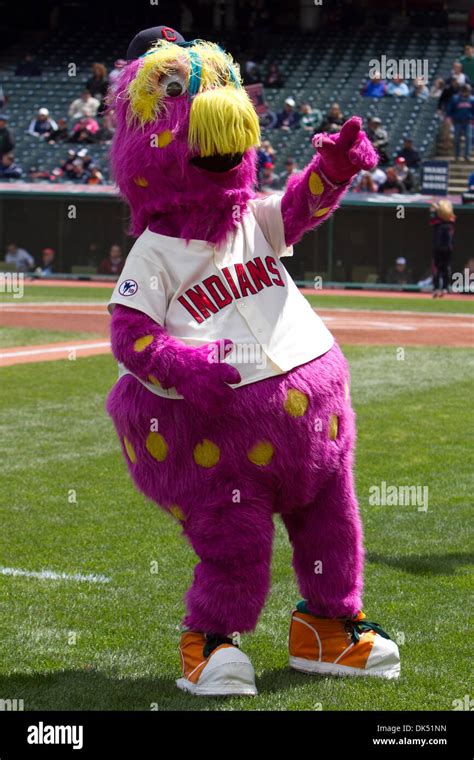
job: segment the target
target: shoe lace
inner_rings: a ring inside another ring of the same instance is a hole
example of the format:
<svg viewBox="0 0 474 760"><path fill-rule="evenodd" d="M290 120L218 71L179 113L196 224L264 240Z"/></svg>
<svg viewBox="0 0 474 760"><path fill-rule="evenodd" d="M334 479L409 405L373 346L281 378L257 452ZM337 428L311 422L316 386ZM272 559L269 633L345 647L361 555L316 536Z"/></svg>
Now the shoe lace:
<svg viewBox="0 0 474 760"><path fill-rule="evenodd" d="M211 633L206 634L206 641L203 650L203 654L206 659L216 648L222 644L229 644L235 646L234 642L231 638L217 634Z"/></svg>
<svg viewBox="0 0 474 760"><path fill-rule="evenodd" d="M353 643L356 644L360 639L361 634L367 631L371 630L386 639L390 639L391 638L381 627L378 623L369 621L363 617L363 619L356 616L356 618L350 619L345 622L345 629L350 633Z"/></svg>

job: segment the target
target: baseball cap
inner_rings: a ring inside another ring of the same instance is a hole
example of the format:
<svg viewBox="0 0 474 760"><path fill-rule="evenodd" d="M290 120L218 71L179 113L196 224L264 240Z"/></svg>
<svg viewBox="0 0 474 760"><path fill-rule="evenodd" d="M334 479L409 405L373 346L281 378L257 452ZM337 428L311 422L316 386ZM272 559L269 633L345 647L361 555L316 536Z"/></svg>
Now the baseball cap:
<svg viewBox="0 0 474 760"><path fill-rule="evenodd" d="M0 120L7 121L8 121L8 117L7 115L2 113L1 115L0 113Z"/></svg>
<svg viewBox="0 0 474 760"><path fill-rule="evenodd" d="M43 107L39 109L38 112L39 115L43 115L48 116L49 114L49 110L46 108Z"/></svg>
<svg viewBox="0 0 474 760"><path fill-rule="evenodd" d="M185 41L180 33L168 26L161 25L140 31L133 39L129 45L127 50L126 57L127 61L133 60L139 57L148 51L157 40L161 39L178 44Z"/></svg>
<svg viewBox="0 0 474 760"><path fill-rule="evenodd" d="M289 105L293 107L297 104L296 103L295 100L291 97L289 97L285 99L285 104Z"/></svg>
<svg viewBox="0 0 474 760"><path fill-rule="evenodd" d="M398 257L396 260L396 264L405 265L407 262L405 258L403 257Z"/></svg>

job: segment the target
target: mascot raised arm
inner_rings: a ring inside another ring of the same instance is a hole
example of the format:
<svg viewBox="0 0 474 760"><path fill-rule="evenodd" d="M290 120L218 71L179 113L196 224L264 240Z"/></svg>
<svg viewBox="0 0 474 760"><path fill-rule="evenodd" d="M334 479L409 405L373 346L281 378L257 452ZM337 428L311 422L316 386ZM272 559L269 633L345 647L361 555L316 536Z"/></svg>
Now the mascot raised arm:
<svg viewBox="0 0 474 760"><path fill-rule="evenodd" d="M116 182L132 213L132 234L137 237L109 304L113 353L119 363L119 378L107 401L132 479L139 490L177 520L199 559L187 597L180 642L182 673L176 686L196 695L256 695L254 668L233 633L253 632L269 591L274 515L281 515L293 547L293 565L303 600L290 612L289 666L306 674L399 677L399 648L377 624L369 622L361 610L364 554L360 519L353 481L354 414L350 402L348 365L333 337L298 289L281 262L304 233L324 222L333 213L357 171L374 167L378 158L356 116L348 120L337 135L316 135L314 157L302 172L292 177L283 195L255 198L256 147L260 139L258 119L241 81L238 66L219 45L201 40L186 41L170 27L156 27L139 33L130 44L127 63L110 99L118 120L110 157Z"/></svg>

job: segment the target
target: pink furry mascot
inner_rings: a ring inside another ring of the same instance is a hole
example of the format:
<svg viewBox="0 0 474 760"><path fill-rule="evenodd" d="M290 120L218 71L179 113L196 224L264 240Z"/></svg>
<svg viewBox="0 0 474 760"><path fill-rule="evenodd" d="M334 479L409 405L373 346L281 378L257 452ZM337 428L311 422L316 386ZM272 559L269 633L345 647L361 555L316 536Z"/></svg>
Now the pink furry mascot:
<svg viewBox="0 0 474 760"><path fill-rule="evenodd" d="M111 152L116 182L132 211L132 231L137 237L110 302L113 353L119 364L119 379L107 400L130 473L138 489L181 522L183 531L199 558L188 594L181 638L182 675L176 685L196 695L256 694L254 669L232 634L254 630L269 590L274 513L281 514L293 547L293 563L303 600L290 615L290 667L310 674L367 675L396 678L400 671L398 648L378 624L368 622L361 610L363 579L362 532L352 473L355 426L349 395L348 365L334 339L296 287L281 262L304 233L325 221L338 205L356 172L374 167L378 158L355 116L335 135L314 137L315 155L304 171L292 177L283 196L255 199L255 147L259 142L259 123L232 58L217 45L199 40L185 42L173 29L158 27L138 34L112 98L118 124Z"/></svg>

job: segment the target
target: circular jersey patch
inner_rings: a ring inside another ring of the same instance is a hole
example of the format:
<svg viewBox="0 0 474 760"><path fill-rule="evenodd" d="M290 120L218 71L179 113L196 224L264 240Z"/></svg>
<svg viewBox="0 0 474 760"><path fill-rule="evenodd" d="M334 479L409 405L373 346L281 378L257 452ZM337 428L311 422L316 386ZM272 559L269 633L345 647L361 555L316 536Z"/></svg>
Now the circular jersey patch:
<svg viewBox="0 0 474 760"><path fill-rule="evenodd" d="M125 296L131 296L135 294L138 289L138 285L136 281L131 279L126 279L119 287L119 291L120 295Z"/></svg>

